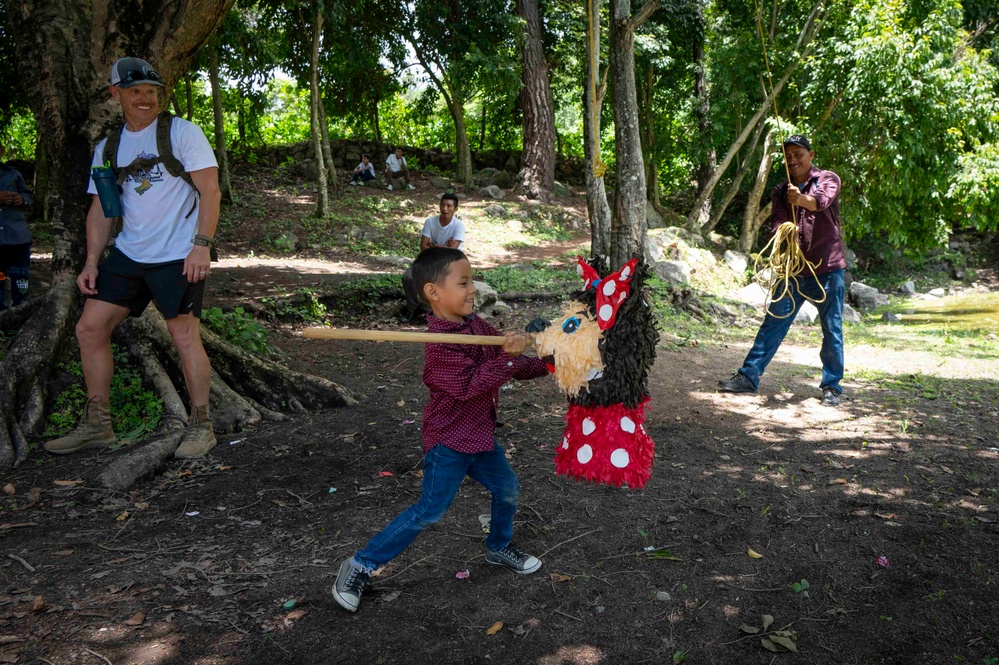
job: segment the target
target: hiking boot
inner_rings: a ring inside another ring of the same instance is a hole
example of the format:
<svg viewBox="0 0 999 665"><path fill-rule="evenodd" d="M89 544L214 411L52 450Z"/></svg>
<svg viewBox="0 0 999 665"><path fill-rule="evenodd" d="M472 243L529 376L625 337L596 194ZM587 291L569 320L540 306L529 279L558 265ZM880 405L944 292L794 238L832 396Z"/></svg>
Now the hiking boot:
<svg viewBox="0 0 999 665"><path fill-rule="evenodd" d="M741 373L736 372L731 379L719 381L720 390L723 392L742 393L755 393L757 390L749 379Z"/></svg>
<svg viewBox="0 0 999 665"><path fill-rule="evenodd" d="M100 401L96 398L91 398L85 406L84 412L77 427L65 436L45 443L44 448L49 452L55 454L70 454L84 449L107 446L116 443L116 438L111 425L110 408L109 402Z"/></svg>
<svg viewBox="0 0 999 665"><path fill-rule="evenodd" d="M212 424L208 414L208 405L195 407L190 416L188 426L181 442L174 454L174 458L181 459L198 458L202 457L215 446L217 442L213 430Z"/></svg>
<svg viewBox="0 0 999 665"><path fill-rule="evenodd" d="M490 564L503 566L518 574L530 574L535 572L541 567L542 563L538 558L530 555L522 551L514 545L510 544L501 550L496 552L490 551L485 555L486 562Z"/></svg>
<svg viewBox="0 0 999 665"><path fill-rule="evenodd" d="M349 612L356 612L359 606L361 597L370 580L370 574L366 572L360 567L352 563L352 559L348 558L341 563L332 593L336 602Z"/></svg>
<svg viewBox="0 0 999 665"><path fill-rule="evenodd" d="M821 401L821 405L832 406L838 406L840 403L840 393L832 388L828 387L823 390L823 397Z"/></svg>

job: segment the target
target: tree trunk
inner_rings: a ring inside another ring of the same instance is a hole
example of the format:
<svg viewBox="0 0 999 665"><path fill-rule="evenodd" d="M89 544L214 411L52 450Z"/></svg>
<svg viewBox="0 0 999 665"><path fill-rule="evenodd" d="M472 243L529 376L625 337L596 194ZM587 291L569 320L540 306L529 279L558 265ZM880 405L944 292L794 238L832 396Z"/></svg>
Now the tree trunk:
<svg viewBox="0 0 999 665"><path fill-rule="evenodd" d="M322 139L323 162L326 169L328 184L332 186L335 190L339 189L339 180L337 176L336 169L333 163L331 142L330 141L328 120L324 102L320 96L319 109L319 116Z"/></svg>
<svg viewBox="0 0 999 665"><path fill-rule="evenodd" d="M630 0L610 0L610 68L614 91L614 114L615 124L617 188L615 192L611 225L611 268L615 270L642 251L647 228L646 211L646 178L639 131L634 54L634 33L637 26L658 4L658 0L648 2L636 20L632 20Z"/></svg>
<svg viewBox="0 0 999 665"><path fill-rule="evenodd" d="M730 147L722 161L717 165L698 197L687 218L686 226L695 232L700 230L699 219L706 200L710 199L714 188L735 156L771 105L774 96L779 94L800 63L806 61L812 52L811 42L817 30L816 18L826 0L818 0L801 29L794 50L801 53L800 57L794 59L774 86L771 94L767 94L759 108Z"/></svg>
<svg viewBox="0 0 999 665"><path fill-rule="evenodd" d="M193 82L191 74L189 72L185 74L186 92L186 119L191 122L193 122L193 110L194 106L193 97Z"/></svg>
<svg viewBox="0 0 999 665"><path fill-rule="evenodd" d="M739 243L740 250L747 253L752 250L756 236L763 222L769 214L770 201L763 207L769 211L766 215L760 215L760 202L763 197L767 180L772 164L772 155L770 149L773 137L773 129L766 134L763 145L763 153L754 184L749 196L744 216Z"/></svg>
<svg viewBox="0 0 999 665"><path fill-rule="evenodd" d="M521 167L519 178L526 194L531 198L546 201L550 200L555 173L554 103L549 82L548 70L542 45L542 30L538 0L516 0L517 13L524 22L520 42L521 52L523 89L520 96L523 110L523 147Z"/></svg>
<svg viewBox="0 0 999 665"><path fill-rule="evenodd" d="M224 115L219 70L219 48L217 44L212 44L209 55L209 76L211 85L214 123L214 132L218 165L218 174L221 193L223 203L232 203L233 199L228 160L224 122Z"/></svg>
<svg viewBox="0 0 999 665"><path fill-rule="evenodd" d="M480 126L479 146L480 154L485 148L486 129L487 119L487 101L484 96L481 103Z"/></svg>
<svg viewBox="0 0 999 665"><path fill-rule="evenodd" d="M605 84L597 85L600 78L600 48L601 36L599 0L589 0L587 4L588 20L586 44L584 98L584 153L587 209L591 228L591 257L599 261L604 272L609 270L611 249L611 211L607 199L602 162L600 158L601 130L601 115Z"/></svg>
<svg viewBox="0 0 999 665"><path fill-rule="evenodd" d="M315 216L321 218L328 216L329 212L329 197L327 183L327 174L324 162L319 107L321 101L320 96L318 66L319 52L323 21L323 15L319 5L317 4L313 25L310 56L310 124L312 143L312 148L317 168L317 204Z"/></svg>
<svg viewBox="0 0 999 665"><path fill-rule="evenodd" d="M703 227L703 233L708 234L714 230L732 201L738 193L745 175L748 171L749 165L766 124L762 119L754 131L747 150L745 158L740 162L735 175L726 193L719 204L715 208L707 225Z"/></svg>
<svg viewBox="0 0 999 665"><path fill-rule="evenodd" d="M712 127L710 119L710 99L704 50L705 28L701 0L694 0L696 28L692 46L695 103L694 112L698 128L698 167L696 172L699 206L696 220L691 228L698 232L708 221L711 216L711 196L700 197L701 193L707 188L717 163L717 155L713 146Z"/></svg>
<svg viewBox="0 0 999 665"><path fill-rule="evenodd" d="M381 141L380 119L379 112L379 102L377 99L374 104L373 118L374 136L374 141L380 143Z"/></svg>
<svg viewBox="0 0 999 665"><path fill-rule="evenodd" d="M465 123L463 104L452 94L448 105L455 125L456 143L456 149L458 161L457 170L457 180L469 187L472 183L472 174L473 170L471 156L470 145Z"/></svg>
<svg viewBox="0 0 999 665"><path fill-rule="evenodd" d="M638 105L641 145L645 161L645 168L648 200L657 208L661 207L658 180L658 155L656 149L656 136L654 124L654 110L653 103L655 72L655 66L650 64L643 70L639 70L640 75L636 79L638 94Z"/></svg>

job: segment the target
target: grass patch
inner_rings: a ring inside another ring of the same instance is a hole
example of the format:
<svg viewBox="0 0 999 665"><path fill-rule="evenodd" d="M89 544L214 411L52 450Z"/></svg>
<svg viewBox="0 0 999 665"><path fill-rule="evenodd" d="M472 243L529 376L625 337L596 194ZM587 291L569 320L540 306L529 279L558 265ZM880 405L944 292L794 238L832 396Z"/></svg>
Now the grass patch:
<svg viewBox="0 0 999 665"><path fill-rule="evenodd" d="M566 293L579 289L583 284L575 270L575 266L563 261L546 262L542 261L533 261L529 267L501 266L476 272L476 278L489 284L499 293L524 292Z"/></svg>

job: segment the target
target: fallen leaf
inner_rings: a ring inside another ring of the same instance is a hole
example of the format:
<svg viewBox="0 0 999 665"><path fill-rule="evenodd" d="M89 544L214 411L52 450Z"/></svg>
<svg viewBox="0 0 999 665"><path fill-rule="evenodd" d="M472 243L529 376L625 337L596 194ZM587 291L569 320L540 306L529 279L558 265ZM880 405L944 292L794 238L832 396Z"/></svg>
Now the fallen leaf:
<svg viewBox="0 0 999 665"><path fill-rule="evenodd" d="M232 466L220 465L216 468L218 469L216 470L223 471L229 470L233 468Z"/></svg>
<svg viewBox="0 0 999 665"><path fill-rule="evenodd" d="M747 548L747 556L754 559L762 559L763 555L757 552L751 548Z"/></svg>
<svg viewBox="0 0 999 665"><path fill-rule="evenodd" d="M675 516L672 515L668 516L666 520L666 524L671 524L679 522L679 519Z"/></svg>
<svg viewBox="0 0 999 665"><path fill-rule="evenodd" d="M292 621L300 619L308 613L308 610L302 609L291 611L285 618L285 621Z"/></svg>
<svg viewBox="0 0 999 665"><path fill-rule="evenodd" d="M37 503L40 498L40 495L43 489L35 487L30 490L29 491L26 496L29 505L32 504Z"/></svg>
<svg viewBox="0 0 999 665"><path fill-rule="evenodd" d="M149 507L149 503L140 501L135 503L134 506L137 510L144 510L148 508Z"/></svg>
<svg viewBox="0 0 999 665"><path fill-rule="evenodd" d="M401 591L402 590L398 589L391 592L387 593L380 594L377 599L378 601L383 602L391 602L397 599L401 595Z"/></svg>
<svg viewBox="0 0 999 665"><path fill-rule="evenodd" d="M143 624L145 620L146 616L145 612L139 611L131 617L124 622L125 625L130 626L138 626Z"/></svg>
<svg viewBox="0 0 999 665"><path fill-rule="evenodd" d="M538 628L541 624L541 620L533 617L524 622L524 625L531 629Z"/></svg>
<svg viewBox="0 0 999 665"><path fill-rule="evenodd" d="M400 400L397 402L397 406L400 407L404 407L406 403L405 400Z"/></svg>
<svg viewBox="0 0 999 665"><path fill-rule="evenodd" d="M128 518L130 514L128 511L124 511L116 517L117 522L118 521L124 521Z"/></svg>
<svg viewBox="0 0 999 665"><path fill-rule="evenodd" d="M774 617L768 614L764 614L761 618L762 618L762 624L764 630L768 629L770 625L772 625L774 621Z"/></svg>
<svg viewBox="0 0 999 665"><path fill-rule="evenodd" d="M84 482L81 478L76 480L54 480L53 484L60 487L73 487Z"/></svg>
<svg viewBox="0 0 999 665"><path fill-rule="evenodd" d="M751 634L756 634L760 632L760 628L755 626L751 626L743 622L738 628L743 632Z"/></svg>
<svg viewBox="0 0 999 665"><path fill-rule="evenodd" d="M495 635L505 626L504 622L498 621L491 626L486 630L486 635L491 636Z"/></svg>
<svg viewBox="0 0 999 665"><path fill-rule="evenodd" d="M3 493L10 495L14 495L16 492L15 486L11 483L7 483L3 488Z"/></svg>
<svg viewBox="0 0 999 665"><path fill-rule="evenodd" d="M572 576L553 572L548 574L552 583L558 583L570 581L573 579Z"/></svg>
<svg viewBox="0 0 999 665"><path fill-rule="evenodd" d="M874 515L879 518L885 519L887 520L892 519L895 517L895 513L887 513L875 512Z"/></svg>
<svg viewBox="0 0 999 665"><path fill-rule="evenodd" d="M772 635L769 639L774 643L784 647L790 651L797 653L798 651L796 646L790 638L778 635Z"/></svg>
<svg viewBox="0 0 999 665"><path fill-rule="evenodd" d="M831 486L836 485L843 485L847 484L847 480L844 478L836 478L830 480L827 484Z"/></svg>
<svg viewBox="0 0 999 665"><path fill-rule="evenodd" d="M761 645L766 649L772 652L779 652L779 649L775 646L773 642L766 638L762 638L761 641Z"/></svg>
<svg viewBox="0 0 999 665"><path fill-rule="evenodd" d="M187 476L191 476L193 475L193 471L189 469L187 469L178 473L176 477L179 478Z"/></svg>
<svg viewBox="0 0 999 665"><path fill-rule="evenodd" d="M47 608L47 604L43 596L39 595L33 599L31 607L31 612L40 612Z"/></svg>
<svg viewBox="0 0 999 665"><path fill-rule="evenodd" d="M382 471L378 473L380 477L392 477L394 474L391 472L386 471Z"/></svg>

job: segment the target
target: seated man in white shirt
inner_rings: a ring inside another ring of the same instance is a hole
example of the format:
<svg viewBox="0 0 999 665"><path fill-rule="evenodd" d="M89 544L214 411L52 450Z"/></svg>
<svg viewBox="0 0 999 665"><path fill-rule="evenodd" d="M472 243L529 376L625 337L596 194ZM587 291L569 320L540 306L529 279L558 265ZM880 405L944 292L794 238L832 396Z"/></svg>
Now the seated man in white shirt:
<svg viewBox="0 0 999 665"><path fill-rule="evenodd" d="M421 233L420 242L420 252L432 247L445 247L464 250L465 227L463 223L455 214L458 204L458 198L454 193L448 192L441 197L440 204L440 214L427 218ZM411 322L420 312L422 306L412 273L412 267L405 271L402 279L406 300L406 308L400 320L405 323Z"/></svg>
<svg viewBox="0 0 999 665"><path fill-rule="evenodd" d="M416 189L410 183L411 178L405 158L403 155L403 149L400 147L395 150L394 154L390 154L386 160L386 169L385 173L388 181L388 190L393 190L394 179L401 178L405 181L406 188L410 190Z"/></svg>

